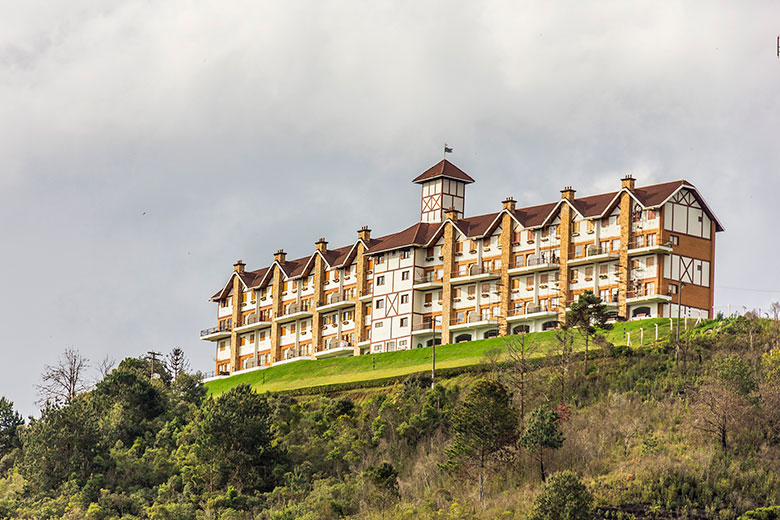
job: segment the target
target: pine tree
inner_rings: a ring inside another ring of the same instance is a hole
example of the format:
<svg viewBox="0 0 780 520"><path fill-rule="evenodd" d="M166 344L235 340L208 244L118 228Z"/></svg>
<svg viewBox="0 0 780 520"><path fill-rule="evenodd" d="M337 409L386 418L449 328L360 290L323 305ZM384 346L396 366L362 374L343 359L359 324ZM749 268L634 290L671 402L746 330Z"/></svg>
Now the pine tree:
<svg viewBox="0 0 780 520"><path fill-rule="evenodd" d="M169 372L170 372L173 380L176 380L177 376L181 373L187 372L190 367L188 361L182 348L176 347L175 346L167 356L166 364Z"/></svg>
<svg viewBox="0 0 780 520"><path fill-rule="evenodd" d="M584 368L584 373L587 374L587 370L589 353L589 345L591 337L595 335L597 328L608 328L609 326L606 322L608 317L606 307L601 298L596 295L591 291L587 290L579 296L577 300L572 303L570 310L566 315L566 323L568 327L575 328L582 335L585 341Z"/></svg>
<svg viewBox="0 0 780 520"><path fill-rule="evenodd" d="M517 434L518 419L516 410L511 404L511 396L503 385L494 381L483 380L476 383L464 400L452 413L452 430L455 435L454 443L447 449L448 461L445 466L453 469L476 470L479 482L479 501L483 505L486 473L490 463L514 444Z"/></svg>
<svg viewBox="0 0 780 520"><path fill-rule="evenodd" d="M540 406L532 411L531 417L525 430L520 437L519 442L521 446L532 452L539 463L540 469L540 474L543 481L546 481L545 465L544 465L546 449L558 449L562 446L565 439L559 427L559 416L558 412L546 406Z"/></svg>

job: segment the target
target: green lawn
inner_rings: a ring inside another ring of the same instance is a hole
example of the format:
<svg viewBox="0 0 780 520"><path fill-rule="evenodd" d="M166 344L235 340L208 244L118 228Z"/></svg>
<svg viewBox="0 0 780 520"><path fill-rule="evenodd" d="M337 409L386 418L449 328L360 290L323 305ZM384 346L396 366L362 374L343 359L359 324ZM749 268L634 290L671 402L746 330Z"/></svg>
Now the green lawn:
<svg viewBox="0 0 780 520"><path fill-rule="evenodd" d="M352 357L300 361L240 374L205 384L212 395L218 395L241 383L249 384L259 391L280 391L308 387L371 380L404 375L430 369L432 348L427 347L418 349ZM441 368L459 367L484 363L486 351L503 345L504 338L498 338L438 346L436 350L436 367ZM640 341L640 329L644 329L644 343L652 343L655 337L655 324L659 325L659 338L664 338L670 333L669 318L657 318L644 320L616 323L613 329L601 332L615 345L627 345L627 332L631 332L631 344L636 347ZM555 343L554 331L527 334L527 343L535 345L534 356L543 356ZM578 336L575 342L577 350L584 348ZM694 320L688 320L692 326Z"/></svg>

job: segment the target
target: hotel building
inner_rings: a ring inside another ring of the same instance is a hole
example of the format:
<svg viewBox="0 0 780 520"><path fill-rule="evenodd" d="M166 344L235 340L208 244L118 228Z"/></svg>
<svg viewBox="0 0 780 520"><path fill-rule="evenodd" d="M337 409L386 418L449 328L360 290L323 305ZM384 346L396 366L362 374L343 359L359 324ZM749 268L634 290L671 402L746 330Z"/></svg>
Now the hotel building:
<svg viewBox="0 0 780 520"><path fill-rule="evenodd" d="M638 188L630 175L623 178L618 191L577 198L574 189L565 186L558 201L519 209L512 197L505 199L499 212L465 218L465 188L475 180L445 159L412 180L421 186L420 220L403 231L375 238L367 226L360 229L353 244L333 249L323 237L316 242L312 255L290 260L282 249L276 252L269 266L249 271L240 259L223 287L210 300L217 304L217 326L201 331L201 339L215 343L218 376L298 360L385 352L553 328L562 319L569 304L587 289L600 296L618 319L677 316L679 304L682 316L711 317L713 308L715 232L724 230L695 187L682 180Z"/></svg>

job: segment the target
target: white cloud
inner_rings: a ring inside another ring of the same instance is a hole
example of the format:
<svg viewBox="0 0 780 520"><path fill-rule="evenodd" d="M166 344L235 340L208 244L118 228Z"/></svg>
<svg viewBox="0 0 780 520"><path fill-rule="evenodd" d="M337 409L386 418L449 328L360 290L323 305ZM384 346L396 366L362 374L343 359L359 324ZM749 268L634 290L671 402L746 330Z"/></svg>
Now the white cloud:
<svg viewBox="0 0 780 520"><path fill-rule="evenodd" d="M32 385L42 365L73 344L98 360L106 351L117 357L183 345L198 368L212 368L210 346L197 341L197 331L212 324L214 309L206 301L239 256L253 268L267 263L273 250L284 246L293 257L308 254L315 239L324 234L334 247L353 241L357 227L368 223L378 235L394 231L416 219L418 189L408 181L439 158L444 140L456 147L452 159L478 179L469 189L467 213L494 211L509 193L526 205L557 199L561 186L573 185L581 195L615 189L621 176L631 171L641 184L685 177L700 187L729 230L718 239L717 284L729 287L757 287L763 281L746 279L744 272L766 272L766 260L780 253L772 240L779 184L776 122L780 115L773 4L606 2L600 4L527 2L102 2L61 3L27 2L1 8L0 25L0 209L6 255L0 256L0 280L8 295L1 303L9 362L17 368L0 389L31 413ZM717 304L764 305L779 294L720 290Z"/></svg>

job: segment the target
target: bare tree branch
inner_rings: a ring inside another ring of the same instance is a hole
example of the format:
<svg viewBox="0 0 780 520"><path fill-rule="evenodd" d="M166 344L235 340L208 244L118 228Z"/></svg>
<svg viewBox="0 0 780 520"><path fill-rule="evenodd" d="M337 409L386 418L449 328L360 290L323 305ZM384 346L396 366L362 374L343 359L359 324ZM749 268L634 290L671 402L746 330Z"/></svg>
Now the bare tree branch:
<svg viewBox="0 0 780 520"><path fill-rule="evenodd" d="M99 376L99 380L103 379L115 368L116 364L115 359L107 355L98 363L97 368Z"/></svg>
<svg viewBox="0 0 780 520"><path fill-rule="evenodd" d="M38 404L70 404L77 395L88 388L85 373L90 361L76 350L67 348L56 364L52 366L46 365L41 377L41 384L36 386L40 398Z"/></svg>

